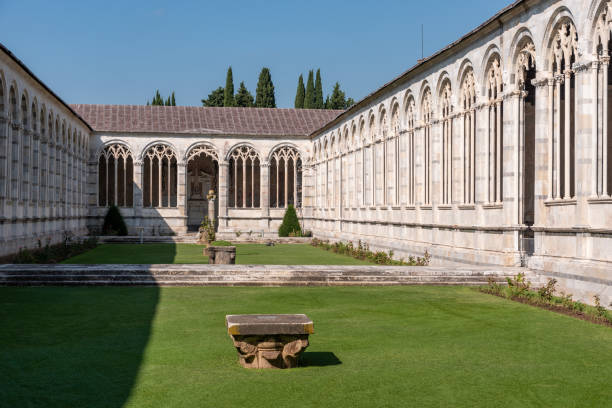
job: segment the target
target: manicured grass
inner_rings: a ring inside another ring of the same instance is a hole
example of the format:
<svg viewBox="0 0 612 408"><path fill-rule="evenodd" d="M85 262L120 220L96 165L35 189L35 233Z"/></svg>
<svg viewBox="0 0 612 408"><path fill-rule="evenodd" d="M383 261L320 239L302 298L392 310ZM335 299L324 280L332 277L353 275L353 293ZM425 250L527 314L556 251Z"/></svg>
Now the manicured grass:
<svg viewBox="0 0 612 408"><path fill-rule="evenodd" d="M66 260L62 263L83 264L175 264L182 263L189 264L208 263L208 257L203 255L203 245L189 244L102 244L94 249ZM362 265L371 263L320 249L307 244L279 244L269 247L264 244L237 244L236 264L271 264L294 265Z"/></svg>
<svg viewBox="0 0 612 408"><path fill-rule="evenodd" d="M610 406L612 391L610 384L612 361L612 329L481 293L466 287L411 287L213 288L0 288L0 405L10 407L352 407L597 407ZM303 367L290 370L248 370L239 366L237 356L224 327L224 315L231 313L306 313L315 321L315 333L303 358Z"/></svg>

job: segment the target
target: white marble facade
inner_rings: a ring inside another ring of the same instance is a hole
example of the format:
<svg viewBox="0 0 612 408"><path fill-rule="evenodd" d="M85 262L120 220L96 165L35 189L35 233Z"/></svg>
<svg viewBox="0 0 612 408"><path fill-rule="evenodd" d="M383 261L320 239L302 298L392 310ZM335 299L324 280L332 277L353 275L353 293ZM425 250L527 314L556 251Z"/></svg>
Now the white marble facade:
<svg viewBox="0 0 612 408"><path fill-rule="evenodd" d="M567 290L585 298L598 292L604 300L612 300L612 132L610 124L612 8L608 0L526 1L517 1L461 39L423 61L373 93L327 124L301 136L111 132L94 130L3 49L0 58L0 200L3 255L47 237L58 241L64 233L79 234L97 231L107 204L118 203L132 231L139 225L151 234L185 233L207 209L206 190L213 189L220 236L231 238L239 234L274 235L287 203L297 203L304 226L320 238L367 241L374 248L393 249L398 256L431 252L434 262L448 264L525 265L545 276L555 276Z"/></svg>

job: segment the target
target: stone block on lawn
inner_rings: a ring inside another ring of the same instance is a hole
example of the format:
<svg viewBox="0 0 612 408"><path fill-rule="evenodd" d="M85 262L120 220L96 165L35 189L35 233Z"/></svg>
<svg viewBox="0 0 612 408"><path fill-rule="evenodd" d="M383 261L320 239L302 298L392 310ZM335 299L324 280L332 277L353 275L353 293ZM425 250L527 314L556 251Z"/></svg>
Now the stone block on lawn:
<svg viewBox="0 0 612 408"><path fill-rule="evenodd" d="M309 335L314 333L313 321L303 314L253 314L251 315L226 315L226 325L228 332L238 352L240 364L244 367L251 368L292 368L297 366L299 356L309 344L308 339Z"/></svg>
<svg viewBox="0 0 612 408"><path fill-rule="evenodd" d="M236 252L236 246L211 246L204 249L204 254L209 256L208 264L235 264Z"/></svg>

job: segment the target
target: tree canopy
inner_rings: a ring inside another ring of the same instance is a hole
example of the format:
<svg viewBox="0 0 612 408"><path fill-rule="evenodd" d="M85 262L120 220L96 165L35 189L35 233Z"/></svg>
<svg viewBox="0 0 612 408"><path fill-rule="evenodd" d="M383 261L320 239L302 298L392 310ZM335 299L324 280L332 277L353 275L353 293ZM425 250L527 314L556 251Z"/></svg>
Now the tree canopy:
<svg viewBox="0 0 612 408"><path fill-rule="evenodd" d="M210 93L206 99L201 100L203 106L208 107L220 107L224 106L224 87L219 87Z"/></svg>
<svg viewBox="0 0 612 408"><path fill-rule="evenodd" d="M160 90L156 90L152 101L150 103L147 99L147 106L151 105L154 106L176 106L175 95L174 91L164 100L159 91Z"/></svg>
<svg viewBox="0 0 612 408"><path fill-rule="evenodd" d="M247 89L244 83L245 82L241 82L237 93L234 98L235 106L240 107L254 107L254 98L250 92Z"/></svg>

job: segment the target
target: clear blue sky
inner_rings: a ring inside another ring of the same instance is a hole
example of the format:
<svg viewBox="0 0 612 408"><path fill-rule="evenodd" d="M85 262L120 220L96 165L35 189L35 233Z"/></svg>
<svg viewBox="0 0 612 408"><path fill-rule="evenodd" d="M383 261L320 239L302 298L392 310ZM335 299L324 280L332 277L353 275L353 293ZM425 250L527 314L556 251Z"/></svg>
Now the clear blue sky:
<svg viewBox="0 0 612 408"><path fill-rule="evenodd" d="M349 96L358 100L413 65L420 56L420 23L424 24L425 38L424 54L429 55L476 27L508 4L512 0L366 1L225 1L57 1L0 0L0 41L61 97L69 103L144 104L158 87L164 96L174 89L178 105L201 105L200 100L218 86L224 86L227 67L232 66L236 90L241 80L254 95L259 72L264 65L271 69L278 107L293 107L298 75L312 68L321 68L324 90L328 94L337 80Z"/></svg>

